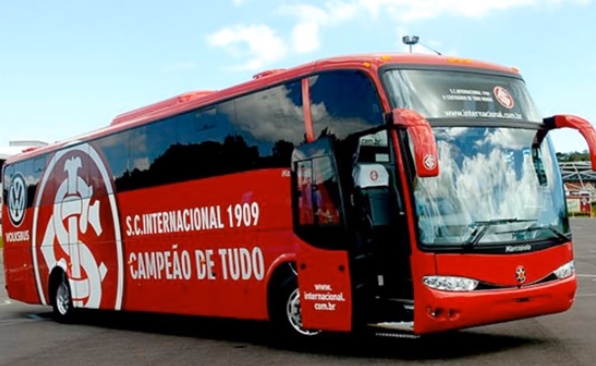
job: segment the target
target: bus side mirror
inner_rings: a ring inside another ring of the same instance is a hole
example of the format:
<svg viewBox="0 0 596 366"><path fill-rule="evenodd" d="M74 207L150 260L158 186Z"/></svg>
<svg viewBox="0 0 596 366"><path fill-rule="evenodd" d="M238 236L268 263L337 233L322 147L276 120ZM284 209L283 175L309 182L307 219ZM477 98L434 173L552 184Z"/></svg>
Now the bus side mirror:
<svg viewBox="0 0 596 366"><path fill-rule="evenodd" d="M590 158L592 166L592 170L596 170L596 131L591 123L581 117L570 115L556 115L544 119L543 122L548 130L563 128L571 128L577 130L582 134L588 145L590 153Z"/></svg>
<svg viewBox="0 0 596 366"><path fill-rule="evenodd" d="M424 116L412 110L397 108L392 111L392 121L394 125L405 127L412 139L415 163L418 176L422 178L427 177L436 177L439 173L439 167L438 150L431 126Z"/></svg>

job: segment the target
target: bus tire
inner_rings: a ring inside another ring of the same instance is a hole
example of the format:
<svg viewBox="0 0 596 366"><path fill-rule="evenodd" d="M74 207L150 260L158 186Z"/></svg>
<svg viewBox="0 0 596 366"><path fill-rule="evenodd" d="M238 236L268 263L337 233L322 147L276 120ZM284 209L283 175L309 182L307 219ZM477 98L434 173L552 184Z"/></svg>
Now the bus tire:
<svg viewBox="0 0 596 366"><path fill-rule="evenodd" d="M71 289L66 274L61 270L56 270L56 272L52 274L50 281L51 296L51 304L53 308L53 312L52 314L55 321L62 323L71 323L74 318L74 314L75 310L73 306L72 295Z"/></svg>
<svg viewBox="0 0 596 366"><path fill-rule="evenodd" d="M292 277L283 281L277 289L274 302L272 308L272 319L275 329L276 334L281 336L286 339L299 340L305 340L317 338L322 332L309 330L302 328L302 320L300 304L300 293L296 276L290 276Z"/></svg>

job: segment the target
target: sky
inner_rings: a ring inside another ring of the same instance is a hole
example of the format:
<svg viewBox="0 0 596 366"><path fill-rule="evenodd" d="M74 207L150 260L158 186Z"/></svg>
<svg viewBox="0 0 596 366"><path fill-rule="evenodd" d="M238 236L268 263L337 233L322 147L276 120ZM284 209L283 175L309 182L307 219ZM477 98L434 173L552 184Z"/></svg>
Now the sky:
<svg viewBox="0 0 596 366"><path fill-rule="evenodd" d="M372 52L408 52L401 40L405 34L417 34L424 45L447 55L470 58L518 67L542 116L561 113L574 114L596 123L596 0L234 0L203 1L189 0L85 0L41 0L19 1L0 0L0 149L13 140L40 140L51 142L71 137L106 126L118 114L189 91L222 89L251 79L254 74L268 69L293 66L314 60L337 55ZM587 149L587 145L579 133L571 129L552 133L555 149L563 152ZM413 52L433 52L420 44Z"/></svg>

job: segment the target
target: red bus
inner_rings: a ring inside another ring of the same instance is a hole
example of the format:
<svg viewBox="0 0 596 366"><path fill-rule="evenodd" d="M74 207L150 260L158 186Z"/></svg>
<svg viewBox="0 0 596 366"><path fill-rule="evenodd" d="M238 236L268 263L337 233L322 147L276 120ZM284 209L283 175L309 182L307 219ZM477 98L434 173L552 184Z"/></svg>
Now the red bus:
<svg viewBox="0 0 596 366"><path fill-rule="evenodd" d="M272 321L285 334L308 338L329 332L352 332L370 330L380 335L415 336L562 312L572 307L577 286L572 243L562 179L548 131L559 128L577 128L587 140L596 169L596 134L588 121L564 114L542 119L517 69L468 59L412 54L368 54L325 59L289 69L271 70L225 90L188 93L118 116L106 128L8 158L3 168L3 227L5 273L8 297L26 303L51 305L57 321L71 320L74 311L84 308Z"/></svg>

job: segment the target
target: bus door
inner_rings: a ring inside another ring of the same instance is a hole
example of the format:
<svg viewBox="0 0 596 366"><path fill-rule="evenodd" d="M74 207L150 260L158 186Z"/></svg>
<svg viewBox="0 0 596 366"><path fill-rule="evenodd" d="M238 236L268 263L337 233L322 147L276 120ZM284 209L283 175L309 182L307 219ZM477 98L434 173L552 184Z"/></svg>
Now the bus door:
<svg viewBox="0 0 596 366"><path fill-rule="evenodd" d="M353 188L352 193L354 223L353 228L357 234L353 254L353 268L354 280L358 282L357 287L367 291L360 296L365 298L378 297L407 300L411 302L413 294L411 287L410 252L405 214L398 190L398 182L394 159L392 159L388 141L389 131L383 130L359 137L352 167Z"/></svg>
<svg viewBox="0 0 596 366"><path fill-rule="evenodd" d="M297 251L297 269L301 308L302 324L305 329L333 331L350 331L352 326L351 282L348 250L349 242L345 225L345 214L344 203L334 150L333 141L326 135L311 143L306 143L295 149L292 156L292 184L294 227L295 234L301 239Z"/></svg>

